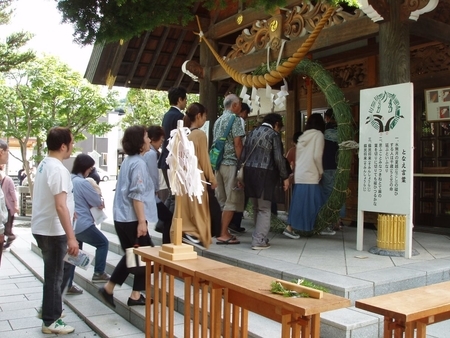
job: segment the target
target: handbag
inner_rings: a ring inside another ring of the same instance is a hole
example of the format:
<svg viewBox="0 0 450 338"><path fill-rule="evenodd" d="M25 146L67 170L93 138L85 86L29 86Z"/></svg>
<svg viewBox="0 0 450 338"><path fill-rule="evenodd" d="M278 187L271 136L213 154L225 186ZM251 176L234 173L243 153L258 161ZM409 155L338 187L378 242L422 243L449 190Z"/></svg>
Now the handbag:
<svg viewBox="0 0 450 338"><path fill-rule="evenodd" d="M210 162L213 170L218 170L223 159L224 149L226 140L233 124L236 116L233 114L222 137L220 137L216 140L213 143L209 152Z"/></svg>
<svg viewBox="0 0 450 338"><path fill-rule="evenodd" d="M132 268L143 267L147 266L145 262L141 260L141 257L133 252L134 247L135 248L139 248L140 246L138 242L138 238L137 237L134 246L129 248L126 248L125 252L126 260L126 264L127 268ZM148 246L143 246L142 248L150 247L154 247L153 241L152 241L150 237L150 245Z"/></svg>
<svg viewBox="0 0 450 338"><path fill-rule="evenodd" d="M255 149L258 143L263 137L267 133L263 133L257 140L254 145L252 149L246 157L245 161L242 163L241 164L237 172L236 177L237 181L241 183L242 184L244 184L244 167L246 162L249 158L252 153Z"/></svg>
<svg viewBox="0 0 450 338"><path fill-rule="evenodd" d="M220 237L221 229L221 217L222 211L219 203L215 195L215 190L211 189L210 185L207 185L207 189L209 201L209 206L211 218L211 236L214 237Z"/></svg>

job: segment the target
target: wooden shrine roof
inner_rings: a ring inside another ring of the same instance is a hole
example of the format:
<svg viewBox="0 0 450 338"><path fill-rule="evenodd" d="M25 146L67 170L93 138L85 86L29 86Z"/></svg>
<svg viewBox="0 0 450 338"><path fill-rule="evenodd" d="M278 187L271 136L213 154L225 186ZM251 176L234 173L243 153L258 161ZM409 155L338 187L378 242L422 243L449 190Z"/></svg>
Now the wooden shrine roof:
<svg viewBox="0 0 450 338"><path fill-rule="evenodd" d="M200 52L199 37L193 33L198 31L197 22L192 22L187 26L168 26L145 32L129 41L95 45L85 75L92 84L149 89L166 90L174 86L182 86L192 93L199 93L198 83L182 72L181 67L186 60L200 61ZM193 13L199 15L204 33L210 42L215 42L217 52L222 56L229 56L229 64L239 71L249 73L267 61L267 50L257 47L265 42L258 35L259 26L254 24L258 20L270 19L270 15L259 10L251 9L240 10L237 5L214 11L206 11L198 4L193 9ZM324 65L342 63L350 60L379 54L377 38L379 26L361 12L357 13L342 11L335 14L321 33L310 51L312 58L321 61ZM417 22L410 21L411 47L432 42L444 43L450 46L450 0L440 0L437 8L433 11L421 16ZM217 65L211 68L211 79L219 82L219 94L234 90L236 84L225 72L221 66ZM283 50L282 57L290 57L307 37L297 36L291 32ZM286 8L291 10L298 6L302 6L302 1L288 0ZM246 43L256 47L251 51L232 53L237 47L245 49ZM302 16L305 21L305 27L313 25L317 18ZM271 51L270 60L276 60L279 52ZM245 39L244 29L248 29L251 38ZM244 20L239 26L236 21L241 14ZM291 29L296 27L295 17L291 23ZM320 12L320 7L315 10Z"/></svg>

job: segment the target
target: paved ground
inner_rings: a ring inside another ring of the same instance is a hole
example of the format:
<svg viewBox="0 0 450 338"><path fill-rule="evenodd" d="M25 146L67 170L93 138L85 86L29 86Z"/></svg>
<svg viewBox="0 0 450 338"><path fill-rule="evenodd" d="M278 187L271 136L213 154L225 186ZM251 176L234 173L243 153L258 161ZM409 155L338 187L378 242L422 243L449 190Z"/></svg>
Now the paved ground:
<svg viewBox="0 0 450 338"><path fill-rule="evenodd" d="M366 229L364 233L364 251L356 251L356 228L346 227L334 236L319 236L294 240L287 238L281 234L271 234L271 241L272 246L269 250L256 251L250 249L252 225L251 220L247 219L243 221L248 229L246 233L238 236L242 244L225 246L212 244L209 252L241 259L250 262L267 258L272 262L277 262L279 269L283 269L283 265L292 264L298 265L300 271L310 268L319 269L332 274L366 279L377 278L384 272L388 272L392 269L410 264L421 264L425 266L432 261L450 261L450 236L443 235L415 232L413 237L413 248L420 254L409 259L374 255L368 252L371 247L376 245L376 231ZM37 309L40 305L42 294L42 283L38 280L9 252L4 252L0 269L0 337L37 337L48 336L40 333L41 320L36 317ZM85 323L66 307L67 317L67 322L76 327L76 332L71 336L88 337L97 336ZM444 338L450 337L450 321L429 326L427 332L429 337ZM112 212L113 189L115 185L115 181L101 183L107 206L106 212L111 218ZM26 227L17 228L17 233L30 231ZM156 236L160 235L152 231L152 235Z"/></svg>
<svg viewBox="0 0 450 338"><path fill-rule="evenodd" d="M42 321L37 318L37 310L41 306L42 298L42 283L17 259L9 252L3 252L0 270L0 337L13 338L55 337L58 335L44 334L41 333L41 329ZM85 338L98 337L98 335L91 329L74 313L67 307L65 307L66 317L63 319L77 330L70 336L74 337L81 337Z"/></svg>

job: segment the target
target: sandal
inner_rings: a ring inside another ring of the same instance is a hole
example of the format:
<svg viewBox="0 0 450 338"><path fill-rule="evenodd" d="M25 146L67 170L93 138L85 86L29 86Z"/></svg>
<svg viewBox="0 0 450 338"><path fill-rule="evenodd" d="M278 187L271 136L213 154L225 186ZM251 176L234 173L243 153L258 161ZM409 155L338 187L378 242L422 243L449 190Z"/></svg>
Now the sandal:
<svg viewBox="0 0 450 338"><path fill-rule="evenodd" d="M216 244L220 245L224 245L231 244L229 245L236 244L240 244L240 241L235 237L230 237L229 239L225 240L216 239Z"/></svg>

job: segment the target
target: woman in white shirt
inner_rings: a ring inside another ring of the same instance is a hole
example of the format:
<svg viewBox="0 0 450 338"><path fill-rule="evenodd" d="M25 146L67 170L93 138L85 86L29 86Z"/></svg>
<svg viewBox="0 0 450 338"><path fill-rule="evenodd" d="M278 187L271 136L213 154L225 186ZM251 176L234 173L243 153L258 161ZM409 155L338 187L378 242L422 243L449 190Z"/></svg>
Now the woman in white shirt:
<svg viewBox="0 0 450 338"><path fill-rule="evenodd" d="M324 146L324 136L325 122L320 114L312 114L308 119L304 133L299 138L296 147L296 155L294 177L293 194L289 212L288 223L284 234L291 238L299 238L293 229L308 232L313 230L317 214L323 204L322 199L322 194L319 183L323 173L322 159Z"/></svg>

